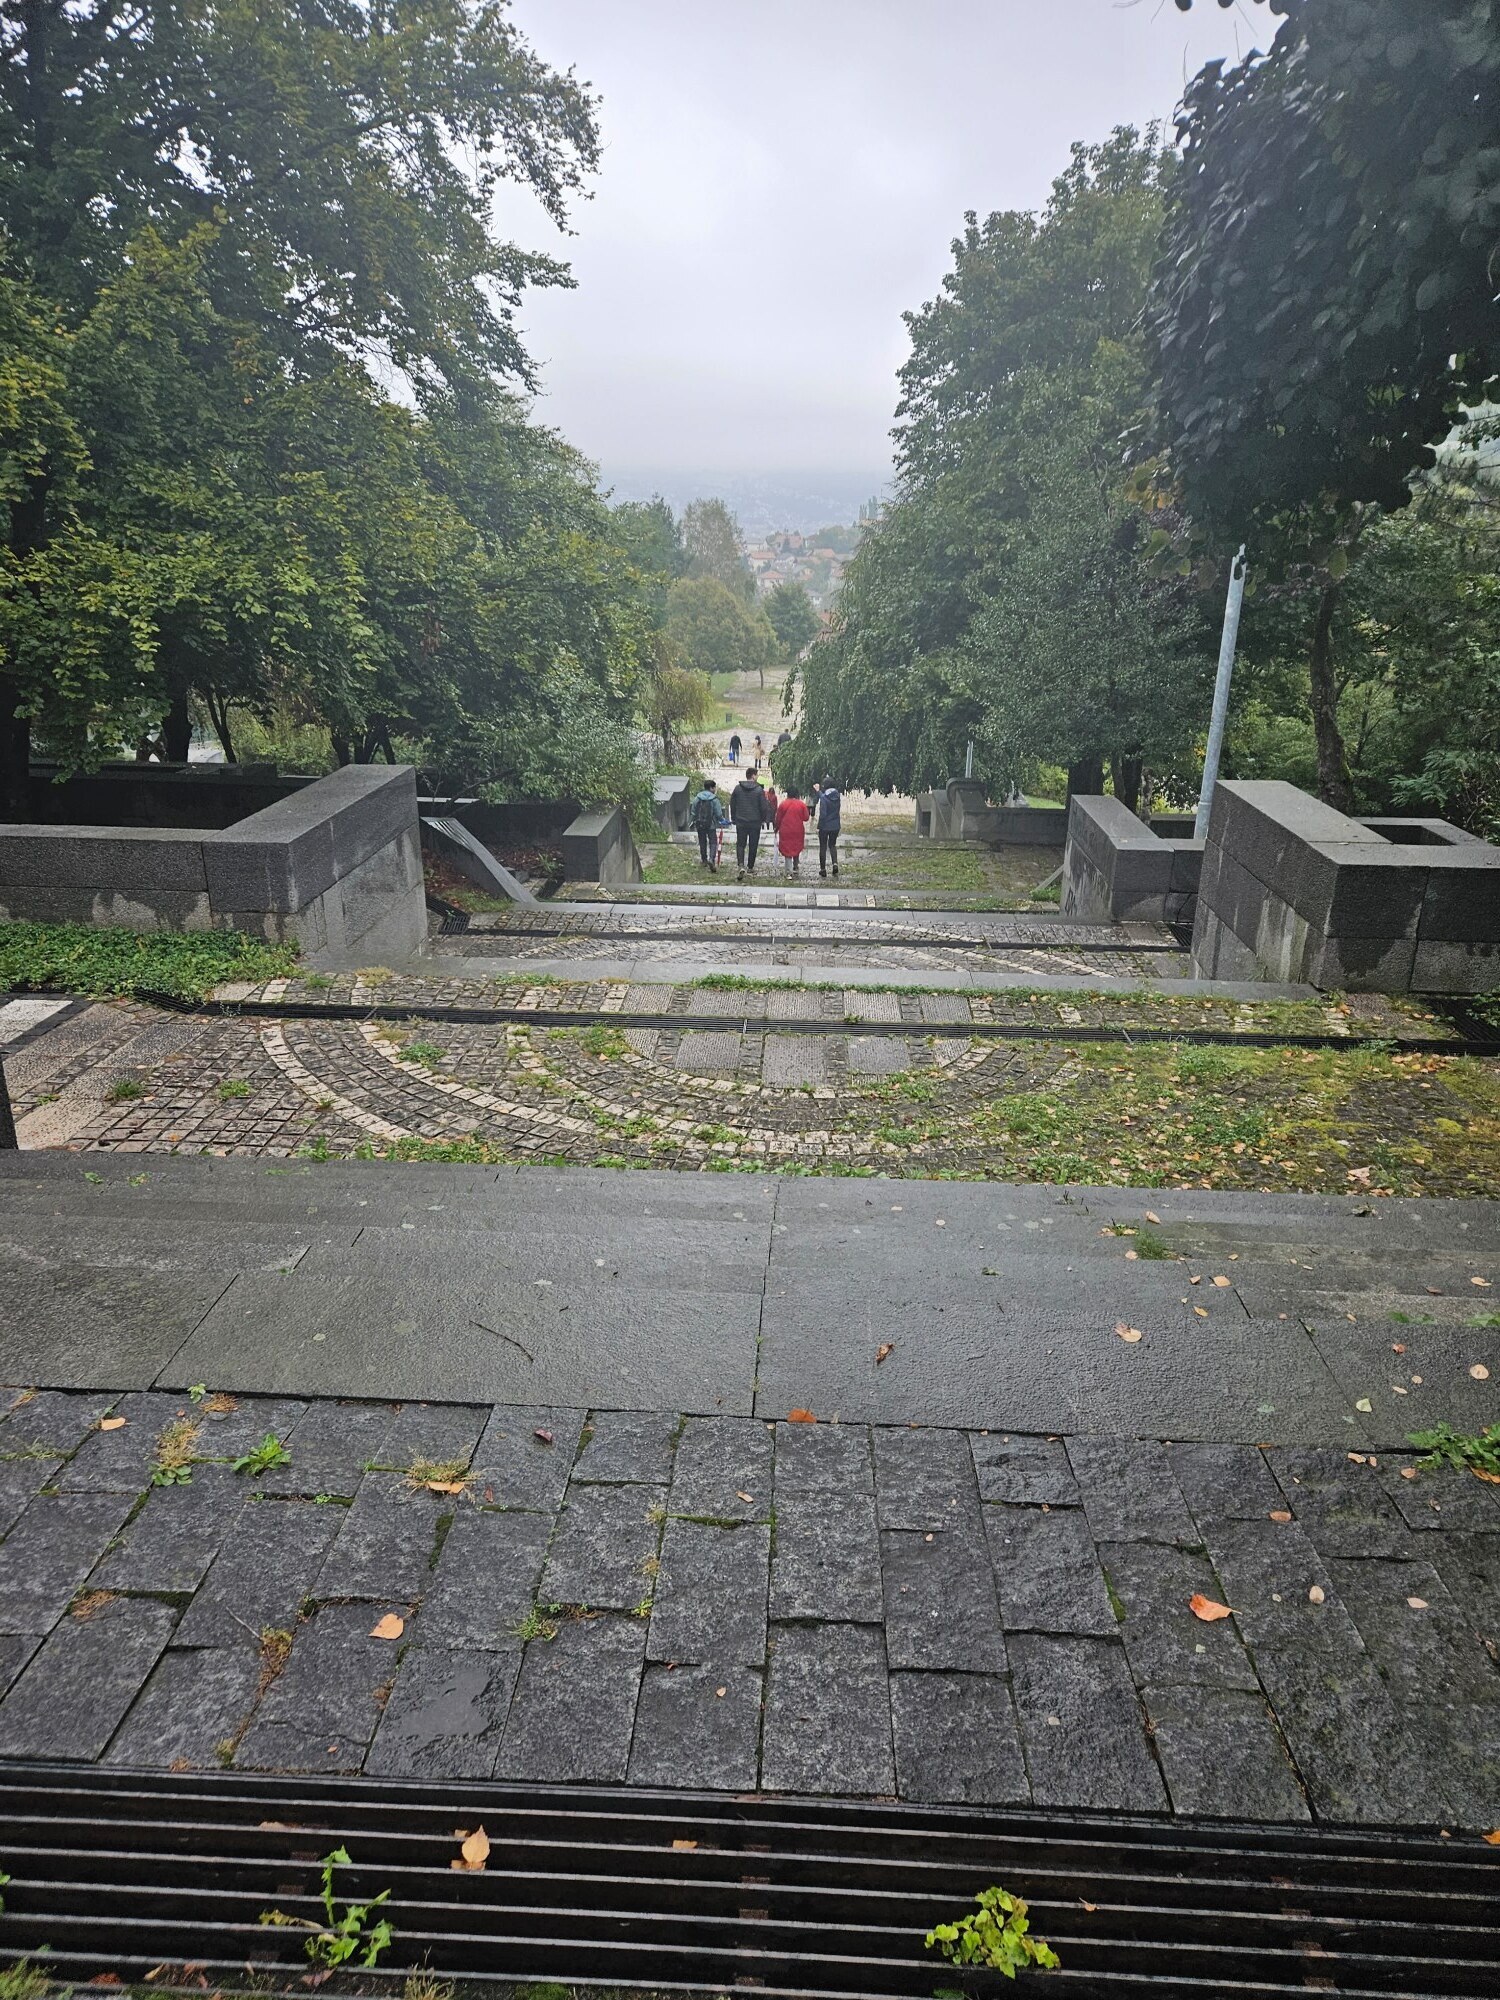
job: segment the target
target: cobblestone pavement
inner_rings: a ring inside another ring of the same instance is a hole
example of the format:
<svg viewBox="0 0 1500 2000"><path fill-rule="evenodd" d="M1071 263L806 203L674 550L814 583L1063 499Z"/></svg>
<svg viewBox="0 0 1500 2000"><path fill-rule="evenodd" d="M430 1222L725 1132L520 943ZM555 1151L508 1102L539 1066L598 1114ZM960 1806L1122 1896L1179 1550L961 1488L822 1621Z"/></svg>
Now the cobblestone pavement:
<svg viewBox="0 0 1500 2000"><path fill-rule="evenodd" d="M0 1755L150 1765L754 1789L1262 1818L1492 1826L1500 1821L1500 1491L1459 1473L1419 1471L1401 1455L556 1409L0 1390ZM290 1457L259 1475L232 1466L271 1434Z"/></svg>

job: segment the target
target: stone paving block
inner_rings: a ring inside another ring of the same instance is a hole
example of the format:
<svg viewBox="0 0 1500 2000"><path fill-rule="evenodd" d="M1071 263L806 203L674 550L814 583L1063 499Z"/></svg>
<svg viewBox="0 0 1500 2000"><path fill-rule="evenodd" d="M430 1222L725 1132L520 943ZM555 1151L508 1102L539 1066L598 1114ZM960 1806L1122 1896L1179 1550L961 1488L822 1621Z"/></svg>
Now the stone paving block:
<svg viewBox="0 0 1500 2000"><path fill-rule="evenodd" d="M784 1499L815 1492L839 1492L851 1495L874 1493L869 1433L864 1426L780 1423L775 1428L775 1489L778 1508Z"/></svg>
<svg viewBox="0 0 1500 2000"><path fill-rule="evenodd" d="M1021 1634L1009 1637L1014 1696L1033 1795L1038 1804L1099 1810L1160 1811L1167 1807L1166 1792L1148 1744L1141 1707L1120 1645L1094 1638Z"/></svg>
<svg viewBox="0 0 1500 2000"><path fill-rule="evenodd" d="M1224 1587L1208 1560L1200 1554L1151 1543L1100 1544L1099 1552L1114 1598L1124 1614L1118 1628L1137 1684L1215 1686L1254 1690L1259 1686L1233 1619L1205 1623L1193 1615L1188 1602L1196 1593L1223 1604Z"/></svg>
<svg viewBox="0 0 1500 2000"><path fill-rule="evenodd" d="M742 1036L738 1033L689 1030L682 1035L673 1065L677 1070L697 1074L735 1074L739 1069L742 1050Z"/></svg>
<svg viewBox="0 0 1500 2000"><path fill-rule="evenodd" d="M383 1615L409 1616L409 1601L386 1601L324 1605L296 1631L287 1663L262 1700L236 1755L236 1766L249 1769L344 1772L359 1770L380 1718L386 1692L397 1675L399 1646L370 1636Z"/></svg>
<svg viewBox="0 0 1500 2000"><path fill-rule="evenodd" d="M668 1011L673 995L673 990L670 986L633 983L628 986L625 997L623 1011L628 1014L663 1014Z"/></svg>
<svg viewBox="0 0 1500 2000"><path fill-rule="evenodd" d="M1200 1529L1214 1519L1264 1520L1271 1511L1285 1508L1285 1499L1262 1451L1256 1445L1225 1443L1173 1443L1164 1447L1178 1485Z"/></svg>
<svg viewBox="0 0 1500 2000"><path fill-rule="evenodd" d="M971 1019L968 1000L960 995L945 993L929 993L920 996L921 1017L924 1023L966 1023Z"/></svg>
<svg viewBox="0 0 1500 2000"><path fill-rule="evenodd" d="M1446 1819L1454 1786L1451 1758L1425 1753L1419 1737L1406 1727L1370 1656L1357 1644L1343 1651L1285 1646L1258 1646L1255 1657L1259 1675L1315 1813L1322 1818L1378 1823L1411 1818L1414 1800L1421 1800L1421 1817Z"/></svg>
<svg viewBox="0 0 1500 2000"><path fill-rule="evenodd" d="M346 1511L339 1532L318 1574L312 1595L320 1599L353 1598L400 1598L411 1602L429 1586L439 1520L454 1511L455 1499L413 1486L399 1474L378 1472L365 1475L352 1507Z"/></svg>
<svg viewBox="0 0 1500 2000"><path fill-rule="evenodd" d="M560 1503L578 1448L586 1413L581 1410L501 1405L494 1409L474 1454L471 1472L474 1490L485 1504L552 1512Z"/></svg>
<svg viewBox="0 0 1500 2000"><path fill-rule="evenodd" d="M891 1668L948 1668L979 1673L1004 1671L1006 1660L991 1571L982 1531L976 1525L933 1530L885 1530L880 1537L887 1651Z"/></svg>
<svg viewBox="0 0 1500 2000"><path fill-rule="evenodd" d="M1207 1538L1209 1554L1235 1612L1239 1630L1257 1660L1267 1647L1292 1648L1314 1654L1363 1655L1363 1646L1348 1613L1339 1602L1330 1567L1296 1523L1220 1521L1211 1525ZM1315 1587L1322 1594L1319 1602L1308 1595Z"/></svg>
<svg viewBox="0 0 1500 2000"><path fill-rule="evenodd" d="M322 1494L353 1497L368 1463L379 1463L395 1414L388 1403L315 1402L296 1428L291 1463L263 1474L258 1483L263 1492L312 1497Z"/></svg>
<svg viewBox="0 0 1500 2000"><path fill-rule="evenodd" d="M974 1434L969 1439L982 1501L1030 1505L1080 1506L1081 1498L1062 1440Z"/></svg>
<svg viewBox="0 0 1500 2000"><path fill-rule="evenodd" d="M497 1755L520 1664L519 1652L506 1654L465 1652L414 1644L407 1648L364 1764L366 1775L390 1777L473 1779L490 1775Z"/></svg>
<svg viewBox="0 0 1500 2000"><path fill-rule="evenodd" d="M42 1487L54 1484L66 1462L54 1456L37 1455L0 1461L0 1537L6 1535Z"/></svg>
<svg viewBox="0 0 1500 2000"><path fill-rule="evenodd" d="M960 1527L971 1533L979 1528L979 1496L968 1438L962 1432L901 1429L880 1426L872 1431L878 1512L881 1529L931 1530Z"/></svg>
<svg viewBox="0 0 1500 2000"><path fill-rule="evenodd" d="M670 1481L674 1446L680 1420L670 1412L626 1410L596 1412L591 1419L592 1429L573 1468L573 1480L584 1482L664 1484Z"/></svg>
<svg viewBox="0 0 1500 2000"><path fill-rule="evenodd" d="M629 1783L649 1786L734 1791L752 1791L756 1784L763 1686L762 1672L740 1664L677 1665L648 1664L642 1682L628 1769Z"/></svg>
<svg viewBox="0 0 1500 2000"><path fill-rule="evenodd" d="M999 1594L1001 1622L1007 1633L1023 1630L1114 1637L1118 1627L1107 1593L1099 1557L1080 1510L989 1506L984 1509L985 1526Z"/></svg>
<svg viewBox="0 0 1500 2000"><path fill-rule="evenodd" d="M843 1008L846 1015L853 1014L867 1022L898 1023L901 1019L901 994L894 992L868 992L857 989L846 989L843 994Z"/></svg>
<svg viewBox="0 0 1500 2000"><path fill-rule="evenodd" d="M759 1523L727 1528L673 1518L669 1520L663 1540L647 1644L647 1657L655 1661L740 1663L759 1667L765 1658L767 1588L770 1557L770 1528Z"/></svg>
<svg viewBox="0 0 1500 2000"><path fill-rule="evenodd" d="M1405 1703L1437 1702L1465 1713L1476 1704L1500 1706L1500 1667L1473 1630L1471 1616L1454 1600L1436 1569L1425 1560L1332 1560L1328 1566L1333 1585L1395 1700Z"/></svg>
<svg viewBox="0 0 1500 2000"><path fill-rule="evenodd" d="M7 1314L0 1322L0 1376L14 1382L41 1378L82 1388L104 1377L118 1389L145 1387L158 1377L227 1289L232 1274L224 1270L194 1274L92 1265L77 1257L47 1266L0 1257L0 1294L6 1298ZM76 1430L45 1439L71 1448L114 1398L89 1391L78 1399L88 1408ZM63 1112L64 1140L78 1129L77 1107L45 1107L40 1117ZM22 1131L23 1144L47 1143L38 1130ZM58 1392L46 1392L58 1396L53 1426L67 1421Z"/></svg>
<svg viewBox="0 0 1500 2000"><path fill-rule="evenodd" d="M757 1519L769 1516L773 1489L773 1435L767 1425L753 1419L692 1417L686 1421L676 1451L669 1501L669 1513L713 1520Z"/></svg>
<svg viewBox="0 0 1500 2000"><path fill-rule="evenodd" d="M39 1448L70 1454L84 1441L102 1417L110 1413L118 1398L109 1392L25 1391L11 1392L0 1390L0 1457Z"/></svg>
<svg viewBox="0 0 1500 2000"><path fill-rule="evenodd" d="M857 1076L883 1076L903 1074L915 1066L916 1058L913 1045L907 1038L896 1036L867 1036L851 1035L846 1041L846 1059L849 1072Z"/></svg>
<svg viewBox="0 0 1500 2000"><path fill-rule="evenodd" d="M99 1757L167 1644L177 1615L171 1607L147 1600L114 1598L61 1619L0 1704L0 1756L91 1760Z"/></svg>
<svg viewBox="0 0 1500 2000"><path fill-rule="evenodd" d="M895 1781L888 1680L881 1632L851 1624L782 1627L772 1638L763 1736L762 1785L766 1790L802 1793L894 1793Z"/></svg>
<svg viewBox="0 0 1500 2000"><path fill-rule="evenodd" d="M632 1617L597 1617L561 1621L554 1640L532 1640L525 1650L495 1770L497 1779L552 1783L619 1783L626 1777L640 1681L644 1663L645 1623Z"/></svg>
<svg viewBox="0 0 1500 2000"><path fill-rule="evenodd" d="M778 1498L769 1610L773 1619L815 1619L863 1623L878 1623L884 1613L878 1532L873 1496L824 1490Z"/></svg>
<svg viewBox="0 0 1500 2000"><path fill-rule="evenodd" d="M491 1409L439 1404L407 1403L400 1409L380 1448L379 1463L394 1470L405 1471L418 1462L430 1465L457 1464L467 1470L491 1414Z"/></svg>
<svg viewBox="0 0 1500 2000"><path fill-rule="evenodd" d="M247 1499L244 1481L225 1467L198 1466L190 1484L153 1488L142 1508L90 1576L90 1587L133 1592L186 1593L198 1589L222 1542Z"/></svg>
<svg viewBox="0 0 1500 2000"><path fill-rule="evenodd" d="M1419 1468L1415 1456L1396 1457L1382 1452L1379 1456L1379 1469L1384 1494L1409 1529L1426 1532L1449 1531L1500 1535L1500 1488L1453 1468ZM1414 1472L1414 1477L1403 1476L1406 1471Z"/></svg>
<svg viewBox="0 0 1500 2000"><path fill-rule="evenodd" d="M479 1509L461 1506L442 1545L437 1567L424 1596L416 1627L417 1641L431 1649L471 1648L484 1651L519 1652L522 1643L515 1633L535 1601L552 1524L551 1516L515 1510Z"/></svg>
<svg viewBox="0 0 1500 2000"><path fill-rule="evenodd" d="M905 1798L930 1802L979 1805L1029 1802L1030 1795L1008 1680L984 1673L893 1672L889 1680L898 1792Z"/></svg>
<svg viewBox="0 0 1500 2000"><path fill-rule="evenodd" d="M91 1430L53 1482L63 1492L126 1492L138 1495L148 1484L161 1430L176 1417L194 1413L186 1397L147 1391L121 1396L110 1415L127 1419L124 1427L112 1431ZM0 1427L0 1453L4 1450L5 1427Z"/></svg>
<svg viewBox="0 0 1500 2000"><path fill-rule="evenodd" d="M247 1396L232 1398L233 1408L226 1410L209 1408L207 1402L201 1405L187 1404L187 1413L201 1422L196 1448L203 1457L232 1460L253 1451L269 1434L296 1453L295 1433L309 1406L303 1400L279 1397Z"/></svg>
<svg viewBox="0 0 1500 2000"><path fill-rule="evenodd" d="M261 1673L260 1651L242 1634L237 1645L188 1650L175 1645L163 1654L110 1745L106 1762L158 1768L181 1763L201 1768L221 1762L220 1746L235 1740L254 1707Z"/></svg>
<svg viewBox="0 0 1500 2000"><path fill-rule="evenodd" d="M184 1647L217 1648L253 1644L262 1630L291 1630L346 1515L340 1506L251 1495L225 1533L211 1566L184 1614L175 1643Z"/></svg>
<svg viewBox="0 0 1500 2000"><path fill-rule="evenodd" d="M1500 1543L1488 1535L1449 1533L1421 1542L1414 1553L1425 1556L1439 1572L1471 1629L1500 1656Z"/></svg>
<svg viewBox="0 0 1500 2000"><path fill-rule="evenodd" d="M1277 1822L1309 1819L1307 1802L1266 1702L1259 1692L1234 1687L1190 1687L1175 1685L1145 1687L1143 1698L1152 1727L1152 1737L1175 1812L1186 1815Z"/></svg>
<svg viewBox="0 0 1500 2000"><path fill-rule="evenodd" d="M1168 1459L1160 1444L1135 1439L1069 1438L1067 1450L1081 1493L1089 1527L1097 1540L1162 1542L1191 1547L1202 1540L1179 1490Z"/></svg>
<svg viewBox="0 0 1500 2000"><path fill-rule="evenodd" d="M44 1633L49 1630L125 1522L133 1501L129 1494L39 1495L32 1500L0 1548L0 1634Z"/></svg>
<svg viewBox="0 0 1500 2000"><path fill-rule="evenodd" d="M1314 1546L1325 1556L1401 1556L1406 1552L1410 1531L1384 1493L1377 1466L1352 1462L1344 1450L1279 1449L1266 1454L1290 1509Z"/></svg>
<svg viewBox="0 0 1500 2000"><path fill-rule="evenodd" d="M828 1075L828 1043L825 1037L769 1034L765 1037L761 1068L762 1081L768 1085L791 1087L805 1084L818 1085L824 1083Z"/></svg>
<svg viewBox="0 0 1500 2000"><path fill-rule="evenodd" d="M542 1601L630 1611L651 1595L653 1571L666 1499L665 1487L635 1484L571 1486L552 1537L540 1588Z"/></svg>
<svg viewBox="0 0 1500 2000"><path fill-rule="evenodd" d="M0 1698L4 1695L20 1674L41 1643L37 1635L0 1635Z"/></svg>

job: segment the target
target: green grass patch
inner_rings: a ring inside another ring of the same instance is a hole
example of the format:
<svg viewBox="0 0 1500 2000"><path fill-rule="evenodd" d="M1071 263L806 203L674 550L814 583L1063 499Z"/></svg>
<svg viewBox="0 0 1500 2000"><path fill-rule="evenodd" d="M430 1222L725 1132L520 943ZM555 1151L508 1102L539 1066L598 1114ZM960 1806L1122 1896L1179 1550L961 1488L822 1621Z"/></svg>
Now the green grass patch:
<svg viewBox="0 0 1500 2000"><path fill-rule="evenodd" d="M203 999L216 985L233 980L257 983L297 973L297 946L273 944L240 932L144 933L118 929L15 921L0 923L0 990L52 989L102 998L160 993L186 999Z"/></svg>

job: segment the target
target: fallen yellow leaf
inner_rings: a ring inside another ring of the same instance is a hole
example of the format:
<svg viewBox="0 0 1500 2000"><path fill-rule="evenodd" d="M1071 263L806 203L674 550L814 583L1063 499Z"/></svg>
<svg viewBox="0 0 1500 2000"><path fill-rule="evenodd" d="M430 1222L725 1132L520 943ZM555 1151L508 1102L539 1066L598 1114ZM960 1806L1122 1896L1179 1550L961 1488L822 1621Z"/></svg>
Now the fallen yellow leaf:
<svg viewBox="0 0 1500 2000"><path fill-rule="evenodd" d="M393 1612L382 1616L371 1630L370 1636L383 1640L394 1640L400 1638L404 1632L405 1622L403 1618Z"/></svg>
<svg viewBox="0 0 1500 2000"><path fill-rule="evenodd" d="M97 1426L101 1432L111 1432L125 1426L128 1420L119 1416L113 1416L102 1419Z"/></svg>
<svg viewBox="0 0 1500 2000"><path fill-rule="evenodd" d="M1415 1610L1425 1610L1429 1608L1429 1602L1419 1596L1408 1596L1406 1601L1409 1607Z"/></svg>
<svg viewBox="0 0 1500 2000"><path fill-rule="evenodd" d="M1482 1838L1488 1844L1500 1846L1500 1827L1484 1834Z"/></svg>
<svg viewBox="0 0 1500 2000"><path fill-rule="evenodd" d="M1227 1275L1215 1275L1212 1280L1213 1285L1217 1288L1228 1288L1232 1282Z"/></svg>
<svg viewBox="0 0 1500 2000"><path fill-rule="evenodd" d="M794 1408L788 1412L787 1421L793 1423L816 1423L817 1419L811 1411L799 1408Z"/></svg>
<svg viewBox="0 0 1500 2000"><path fill-rule="evenodd" d="M1281 1523L1289 1523L1293 1518L1291 1510L1277 1509L1270 1512L1268 1517L1271 1521Z"/></svg>
<svg viewBox="0 0 1500 2000"><path fill-rule="evenodd" d="M1159 1224L1161 1218L1155 1212L1149 1211L1145 1211L1144 1219L1151 1224Z"/></svg>
<svg viewBox="0 0 1500 2000"><path fill-rule="evenodd" d="M747 1504L753 1504L753 1495L745 1491L737 1491L736 1497Z"/></svg>
<svg viewBox="0 0 1500 2000"><path fill-rule="evenodd" d="M1490 1372L1487 1366L1481 1363L1477 1363L1470 1366L1469 1373L1472 1378L1480 1381L1489 1379Z"/></svg>
<svg viewBox="0 0 1500 2000"><path fill-rule="evenodd" d="M1470 1281L1473 1286L1481 1288L1490 1288L1490 1281L1482 1277L1473 1276Z"/></svg>
<svg viewBox="0 0 1500 2000"><path fill-rule="evenodd" d="M460 1856L449 1863L453 1870L469 1872L483 1870L491 1850L491 1843L482 1825L470 1832L460 1829L455 1829L455 1836L461 1840Z"/></svg>
<svg viewBox="0 0 1500 2000"><path fill-rule="evenodd" d="M1230 1607L1211 1599L1200 1593L1194 1593L1189 1600L1189 1608L1195 1617L1204 1622L1218 1622L1232 1615Z"/></svg>
<svg viewBox="0 0 1500 2000"><path fill-rule="evenodd" d="M446 1494L458 1494L463 1492L465 1487L465 1481L428 1481L426 1485L426 1490L437 1493Z"/></svg>
<svg viewBox="0 0 1500 2000"><path fill-rule="evenodd" d="M1138 1343L1144 1338L1141 1330L1121 1321L1116 1323L1115 1330L1116 1334L1124 1341L1131 1344Z"/></svg>
<svg viewBox="0 0 1500 2000"><path fill-rule="evenodd" d="M690 1839L673 1839L672 1844L672 1849L682 1851L690 1851L697 1849L698 1841Z"/></svg>
<svg viewBox="0 0 1500 2000"><path fill-rule="evenodd" d="M1192 1308L1196 1316L1206 1319L1209 1317L1208 1310L1196 1305Z"/></svg>
<svg viewBox="0 0 1500 2000"><path fill-rule="evenodd" d="M1308 1599L1315 1604L1323 1604L1326 1600L1326 1594L1321 1586L1314 1584L1308 1591Z"/></svg>

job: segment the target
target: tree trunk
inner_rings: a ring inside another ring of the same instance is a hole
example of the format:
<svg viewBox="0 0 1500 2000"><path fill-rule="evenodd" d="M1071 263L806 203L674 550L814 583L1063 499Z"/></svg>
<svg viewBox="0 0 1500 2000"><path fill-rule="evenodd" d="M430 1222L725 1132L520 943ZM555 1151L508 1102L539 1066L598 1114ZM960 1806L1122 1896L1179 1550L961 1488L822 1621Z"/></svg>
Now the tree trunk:
<svg viewBox="0 0 1500 2000"><path fill-rule="evenodd" d="M1068 803L1075 794L1090 796L1099 795L1103 790L1103 759L1097 755L1077 760L1068 766L1067 795Z"/></svg>
<svg viewBox="0 0 1500 2000"><path fill-rule="evenodd" d="M1330 581L1321 593L1314 625L1310 657L1310 701L1316 742L1319 794L1324 802L1346 813L1352 806L1352 791L1346 753L1338 717L1338 695L1333 656L1333 621L1341 585Z"/></svg>
<svg viewBox="0 0 1500 2000"><path fill-rule="evenodd" d="M0 682L0 819L10 822L27 822L30 818L29 762L30 758L31 720L16 713L18 697L15 690L8 683Z"/></svg>
<svg viewBox="0 0 1500 2000"><path fill-rule="evenodd" d="M1138 814L1143 780L1143 761L1142 757L1116 754L1110 758L1115 797L1134 814Z"/></svg>
<svg viewBox="0 0 1500 2000"><path fill-rule="evenodd" d="M162 745L165 762L188 763L191 743L191 723L186 686L178 688L173 694L170 705L162 723Z"/></svg>
<svg viewBox="0 0 1500 2000"><path fill-rule="evenodd" d="M205 691L205 702L227 764L235 764L237 760L232 738L228 702L209 689Z"/></svg>
<svg viewBox="0 0 1500 2000"><path fill-rule="evenodd" d="M351 750L349 737L330 731L330 740L337 764L341 767L351 763Z"/></svg>

